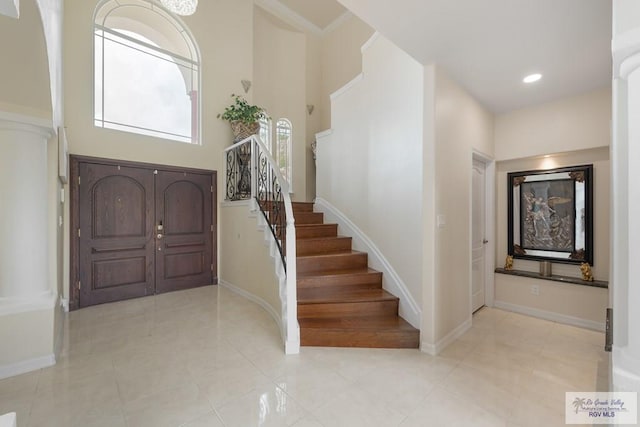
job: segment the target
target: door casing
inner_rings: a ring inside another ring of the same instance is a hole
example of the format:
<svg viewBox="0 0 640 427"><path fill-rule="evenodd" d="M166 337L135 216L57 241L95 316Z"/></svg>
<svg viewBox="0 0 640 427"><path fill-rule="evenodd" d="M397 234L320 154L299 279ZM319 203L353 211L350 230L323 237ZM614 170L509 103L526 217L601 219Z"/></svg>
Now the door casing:
<svg viewBox="0 0 640 427"><path fill-rule="evenodd" d="M488 241L485 247L485 306L494 307L495 292L494 281L494 272L496 264L495 255L496 246L495 239L496 235L495 230L495 177L496 173L495 166L495 160L490 156L473 149L471 161L469 164L470 171L473 166L473 160L479 161L485 164L485 206L486 210L485 215L485 234ZM472 272L470 263L469 267L469 305L471 308L472 285L471 278ZM469 225L471 230L472 212L472 202L471 197L473 196L470 191L469 208ZM469 259L472 260L472 245L470 242L469 247ZM472 188L472 181L470 176L469 188Z"/></svg>

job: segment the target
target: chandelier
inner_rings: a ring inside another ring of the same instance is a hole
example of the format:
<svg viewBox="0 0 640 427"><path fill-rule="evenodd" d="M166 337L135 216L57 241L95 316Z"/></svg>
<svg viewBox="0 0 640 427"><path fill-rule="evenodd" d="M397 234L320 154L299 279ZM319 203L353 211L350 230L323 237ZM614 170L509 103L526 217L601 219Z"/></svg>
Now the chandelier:
<svg viewBox="0 0 640 427"><path fill-rule="evenodd" d="M186 16L191 15L196 11L198 0L161 0L162 5L171 12L180 15Z"/></svg>

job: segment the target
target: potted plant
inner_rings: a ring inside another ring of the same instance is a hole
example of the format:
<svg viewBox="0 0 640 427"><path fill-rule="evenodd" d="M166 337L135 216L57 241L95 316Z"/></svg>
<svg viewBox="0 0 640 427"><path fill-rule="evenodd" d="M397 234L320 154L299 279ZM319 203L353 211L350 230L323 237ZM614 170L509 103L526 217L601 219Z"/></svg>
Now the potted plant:
<svg viewBox="0 0 640 427"><path fill-rule="evenodd" d="M232 98L234 98L234 103L224 109L224 113L219 113L217 117L230 122L231 127L234 135L234 142L238 142L254 134L258 133L260 127L259 120L267 117L263 108L255 105L249 105L247 101L242 97L232 93Z"/></svg>

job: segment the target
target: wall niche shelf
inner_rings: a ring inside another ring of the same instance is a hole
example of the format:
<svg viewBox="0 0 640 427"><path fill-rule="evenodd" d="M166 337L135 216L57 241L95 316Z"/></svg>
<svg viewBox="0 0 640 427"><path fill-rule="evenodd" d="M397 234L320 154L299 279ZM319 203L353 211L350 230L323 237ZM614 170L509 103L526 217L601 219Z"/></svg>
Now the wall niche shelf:
<svg viewBox="0 0 640 427"><path fill-rule="evenodd" d="M536 272L517 270L506 270L503 268L496 268L495 273L538 279L546 280L564 283L568 283L581 285L600 288L608 288L608 281L595 280L593 281L586 281L576 277L556 275L548 276L544 276Z"/></svg>

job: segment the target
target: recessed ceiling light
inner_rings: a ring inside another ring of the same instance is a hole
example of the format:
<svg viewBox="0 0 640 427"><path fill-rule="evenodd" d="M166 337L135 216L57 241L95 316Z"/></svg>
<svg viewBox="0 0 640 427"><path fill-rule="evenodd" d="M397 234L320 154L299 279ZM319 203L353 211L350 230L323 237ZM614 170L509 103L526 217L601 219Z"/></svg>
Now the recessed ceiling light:
<svg viewBox="0 0 640 427"><path fill-rule="evenodd" d="M542 77L542 75L538 73L534 73L536 74L530 74L523 78L523 82L526 83L532 83L537 81L541 79Z"/></svg>

